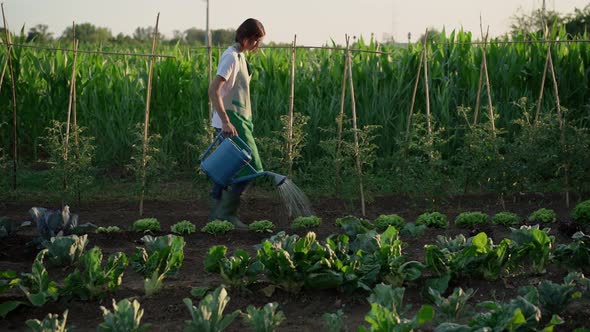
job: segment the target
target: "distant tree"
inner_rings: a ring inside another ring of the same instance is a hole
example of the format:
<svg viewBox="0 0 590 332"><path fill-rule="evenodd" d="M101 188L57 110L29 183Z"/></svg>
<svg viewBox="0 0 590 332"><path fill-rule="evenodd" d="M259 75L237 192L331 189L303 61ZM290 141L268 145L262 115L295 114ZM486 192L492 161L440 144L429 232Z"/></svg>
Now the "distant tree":
<svg viewBox="0 0 590 332"><path fill-rule="evenodd" d="M235 43L235 30L229 29L221 29L217 30L212 30L212 44L217 46L228 45Z"/></svg>
<svg viewBox="0 0 590 332"><path fill-rule="evenodd" d="M566 23L565 22L566 31L572 36L581 35L585 33L590 31L590 5L588 5L582 9L575 9L574 13L569 16L565 19Z"/></svg>
<svg viewBox="0 0 590 332"><path fill-rule="evenodd" d="M27 34L26 41L26 42L30 42L45 43L50 41L53 40L52 33L48 32L48 26L43 24L39 24L31 28Z"/></svg>
<svg viewBox="0 0 590 332"><path fill-rule="evenodd" d="M431 28L428 29L428 42L436 41L440 38L441 32L436 29L431 27ZM425 34L422 34L419 39L419 42L422 43L424 42Z"/></svg>
<svg viewBox="0 0 590 332"><path fill-rule="evenodd" d="M564 18L557 12L551 10L543 12L542 8L534 10L529 14L523 13L521 8L511 19L512 21L510 33L514 38L521 34L531 34L535 33L543 35L545 27L550 28L554 25L559 26L564 23Z"/></svg>
<svg viewBox="0 0 590 332"><path fill-rule="evenodd" d="M206 31L204 30L199 29L195 28L190 28L184 31L184 41L190 45L198 45L196 46L204 45L205 41Z"/></svg>
<svg viewBox="0 0 590 332"><path fill-rule="evenodd" d="M75 34L77 39L82 43L97 43L109 41L113 38L111 31L105 27L97 27L90 23L83 23L81 24L76 24L75 29ZM72 27L67 27L64 31L61 37L62 40L71 40L73 37L73 31Z"/></svg>

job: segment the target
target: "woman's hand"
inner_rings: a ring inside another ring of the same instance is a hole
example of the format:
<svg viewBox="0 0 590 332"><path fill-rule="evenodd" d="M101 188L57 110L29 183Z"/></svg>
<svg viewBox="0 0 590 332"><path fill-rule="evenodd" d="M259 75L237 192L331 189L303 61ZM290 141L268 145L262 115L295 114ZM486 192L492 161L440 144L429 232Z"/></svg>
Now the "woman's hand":
<svg viewBox="0 0 590 332"><path fill-rule="evenodd" d="M231 122L227 121L229 122L223 122L222 125L222 134L227 137L230 137L237 136L237 131Z"/></svg>

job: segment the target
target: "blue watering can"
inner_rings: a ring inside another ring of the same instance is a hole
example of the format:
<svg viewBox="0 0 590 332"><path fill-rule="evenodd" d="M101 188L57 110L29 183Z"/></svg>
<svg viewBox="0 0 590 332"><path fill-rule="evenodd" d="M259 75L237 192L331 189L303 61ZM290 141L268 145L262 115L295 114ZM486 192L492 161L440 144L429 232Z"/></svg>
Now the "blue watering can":
<svg viewBox="0 0 590 332"><path fill-rule="evenodd" d="M287 177L276 173L266 171L262 172L257 172L250 164L251 158L251 149L242 139L237 136L231 138L225 137L220 133L210 145L200 159L201 162L200 167L213 182L225 187L234 184L250 180L260 176L272 176L277 187L283 184ZM235 175L246 166L253 174L236 178ZM242 145L236 144L235 140Z"/></svg>

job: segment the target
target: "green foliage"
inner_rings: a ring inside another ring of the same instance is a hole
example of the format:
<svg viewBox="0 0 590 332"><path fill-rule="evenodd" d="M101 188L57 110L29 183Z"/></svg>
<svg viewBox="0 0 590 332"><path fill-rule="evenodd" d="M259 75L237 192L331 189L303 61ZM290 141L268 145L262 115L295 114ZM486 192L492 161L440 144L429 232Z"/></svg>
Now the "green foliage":
<svg viewBox="0 0 590 332"><path fill-rule="evenodd" d="M590 271L590 266L587 264L590 260L590 237L582 232L577 232L572 236L573 242L566 244L559 244L553 253L554 258L558 263L566 266L571 270L579 271L580 270L586 272Z"/></svg>
<svg viewBox="0 0 590 332"><path fill-rule="evenodd" d="M186 321L185 332L219 332L225 330L234 320L239 315L239 311L235 311L225 316L223 313L230 299L225 288L222 286L215 289L215 291L206 295L204 299L200 301L198 307L195 307L191 299L185 298L183 301L187 307L191 315L192 320Z"/></svg>
<svg viewBox="0 0 590 332"><path fill-rule="evenodd" d="M520 220L517 214L509 212L500 212L496 214L495 214L493 218L492 217L492 222L497 225L511 226L515 226L519 224L520 224Z"/></svg>
<svg viewBox="0 0 590 332"><path fill-rule="evenodd" d="M256 332L272 332L277 331L280 323L286 319L282 311L277 311L278 307L278 303L268 303L262 308L257 308L253 306L248 306L245 313L242 314L243 319L246 324L249 325L252 330Z"/></svg>
<svg viewBox="0 0 590 332"><path fill-rule="evenodd" d="M552 223L557 221L556 215L555 211L551 209L542 208L533 212L529 215L528 220L531 222Z"/></svg>
<svg viewBox="0 0 590 332"><path fill-rule="evenodd" d="M17 286L21 281L18 277L16 271L5 270L0 272L0 294L1 294ZM0 303L0 317L5 318L8 313L16 308L24 302L12 300Z"/></svg>
<svg viewBox="0 0 590 332"><path fill-rule="evenodd" d="M473 296L474 292L471 288L464 292L462 288L454 288L453 293L446 297L442 297L440 292L432 288L428 288L428 292L432 297L437 309L436 316L438 321L442 322L451 321L456 321L471 314L470 312L466 310L469 299Z"/></svg>
<svg viewBox="0 0 590 332"><path fill-rule="evenodd" d="M456 226L462 228L472 228L487 223L489 217L487 214L480 212L462 212L456 217L454 221Z"/></svg>
<svg viewBox="0 0 590 332"><path fill-rule="evenodd" d="M39 252L34 260L31 273L23 273L22 276L21 281L18 285L33 306L40 307L49 301L56 301L59 296L59 290L57 284L49 279L48 273L43 263L43 261L48 251L45 249Z"/></svg>
<svg viewBox="0 0 590 332"><path fill-rule="evenodd" d="M202 232L208 233L214 235L224 234L235 229L235 227L231 222L224 220L215 220L213 221L209 222L201 229L201 233Z"/></svg>
<svg viewBox="0 0 590 332"><path fill-rule="evenodd" d="M53 237L48 241L43 242L44 247L48 249L48 257L49 263L55 266L66 266L75 264L83 254L88 242L87 235L78 236L76 235L70 235L68 236L61 236Z"/></svg>
<svg viewBox="0 0 590 332"><path fill-rule="evenodd" d="M343 310L339 309L334 313L325 313L322 315L323 321L323 326L325 329L325 331L332 332L339 332L343 330L345 326L345 322L344 320L345 316Z"/></svg>
<svg viewBox="0 0 590 332"><path fill-rule="evenodd" d="M183 237L172 235L153 237L148 235L141 238L146 247L136 248L131 260L132 267L136 272L141 274L145 277L144 284L146 295L150 296L156 293L161 289L164 278L168 276L172 276L176 275L182 266L184 258L184 247L185 243Z"/></svg>
<svg viewBox="0 0 590 332"><path fill-rule="evenodd" d="M108 234L113 233L118 233L122 232L122 229L120 227L116 226L109 226L105 227L99 227L94 231L97 233L104 233Z"/></svg>
<svg viewBox="0 0 590 332"><path fill-rule="evenodd" d="M19 227L16 222L5 217L0 217L0 238L3 238L13 236L17 233Z"/></svg>
<svg viewBox="0 0 590 332"><path fill-rule="evenodd" d="M196 231L196 227L194 224L187 220L183 220L171 226L171 231L174 233L181 235L186 235L197 232Z"/></svg>
<svg viewBox="0 0 590 332"><path fill-rule="evenodd" d="M41 321L34 319L30 319L26 321L26 324L32 332L67 332L66 323L68 314L68 310L66 309L63 314L63 318L60 320L59 315L55 314L49 314Z"/></svg>
<svg viewBox="0 0 590 332"><path fill-rule="evenodd" d="M392 226L399 230L403 229L405 225L405 219L400 216L396 214L390 214L388 215L381 215L374 220L373 223L378 231L381 232L388 228L388 226Z"/></svg>
<svg viewBox="0 0 590 332"><path fill-rule="evenodd" d="M406 223L400 233L403 236L419 237L426 231L427 227L426 225L417 225L414 223Z"/></svg>
<svg viewBox="0 0 590 332"><path fill-rule="evenodd" d="M266 233L264 232L272 233L275 227L275 226L271 221L267 220L258 220L249 224L248 227L249 230L252 231L259 233Z"/></svg>
<svg viewBox="0 0 590 332"><path fill-rule="evenodd" d="M101 249L98 247L94 247L83 255L80 260L80 269L76 268L77 269L65 278L65 288L63 293L67 295L73 295L83 300L98 299L103 298L106 293L114 293L122 283L123 274L128 264L127 256L121 252L110 255L105 265L102 264L103 256Z"/></svg>
<svg viewBox="0 0 590 332"><path fill-rule="evenodd" d="M100 323L97 329L100 332L141 332L149 328L152 324L140 324L144 313L144 310L140 308L140 303L136 300L130 301L127 299L123 299L117 303L113 298L113 310L112 312L103 306L101 308L103 315L104 321Z"/></svg>
<svg viewBox="0 0 590 332"><path fill-rule="evenodd" d="M250 285L258 280L258 275L262 272L264 267L256 257L252 258L245 250L237 249L233 256L226 257L227 247L221 245L210 247L204 262L205 271L212 273L219 273L226 282L233 288L239 290L243 290Z"/></svg>
<svg viewBox="0 0 590 332"><path fill-rule="evenodd" d="M320 217L314 216L302 216L295 218L295 219L292 223L291 227L294 228L305 228L318 227L322 224L322 219Z"/></svg>
<svg viewBox="0 0 590 332"><path fill-rule="evenodd" d="M440 228L447 228L448 226L447 216L439 212L434 212L430 213L424 213L419 216L416 221L416 225L426 225L427 227Z"/></svg>
<svg viewBox="0 0 590 332"><path fill-rule="evenodd" d="M71 200L76 197L79 198L84 190L93 183L92 164L95 149L94 138L85 135L86 128L71 125L70 131L67 130L67 123L52 120L50 127L46 128L48 136L44 137L46 150L49 155L49 163L51 167L52 174L50 186L59 191L63 200Z"/></svg>
<svg viewBox="0 0 590 332"><path fill-rule="evenodd" d="M586 200L576 205L574 209L571 213L571 216L572 220L578 223L583 224L590 225L590 200Z"/></svg>
<svg viewBox="0 0 590 332"><path fill-rule="evenodd" d="M550 255L554 242L554 238L548 234L548 230L543 230L539 229L539 225L533 226L521 226L520 229L511 229L511 238L513 242L513 248L511 248L511 264L514 265L530 262L533 272L539 274L544 273L546 267L550 261Z"/></svg>
<svg viewBox="0 0 590 332"><path fill-rule="evenodd" d="M144 219L139 219L134 222L132 228L134 231L141 232L146 232L151 231L149 232L160 231L161 229L160 222L155 218L142 218Z"/></svg>

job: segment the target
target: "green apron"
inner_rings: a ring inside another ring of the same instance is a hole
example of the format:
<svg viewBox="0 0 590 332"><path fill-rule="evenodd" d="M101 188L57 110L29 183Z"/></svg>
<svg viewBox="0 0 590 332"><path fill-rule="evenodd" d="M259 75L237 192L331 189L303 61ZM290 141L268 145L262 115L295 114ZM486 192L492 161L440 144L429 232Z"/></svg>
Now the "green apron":
<svg viewBox="0 0 590 332"><path fill-rule="evenodd" d="M239 137L249 146L252 151L252 161L249 163L259 172L263 171L263 167L253 135L254 127L252 120L252 116L249 85L251 77L245 57L244 53L239 52L239 44L233 45L238 51L238 70L235 84L228 94L222 98L226 112L232 124L235 127ZM251 174L253 172L248 168L243 168L236 176L242 176Z"/></svg>

